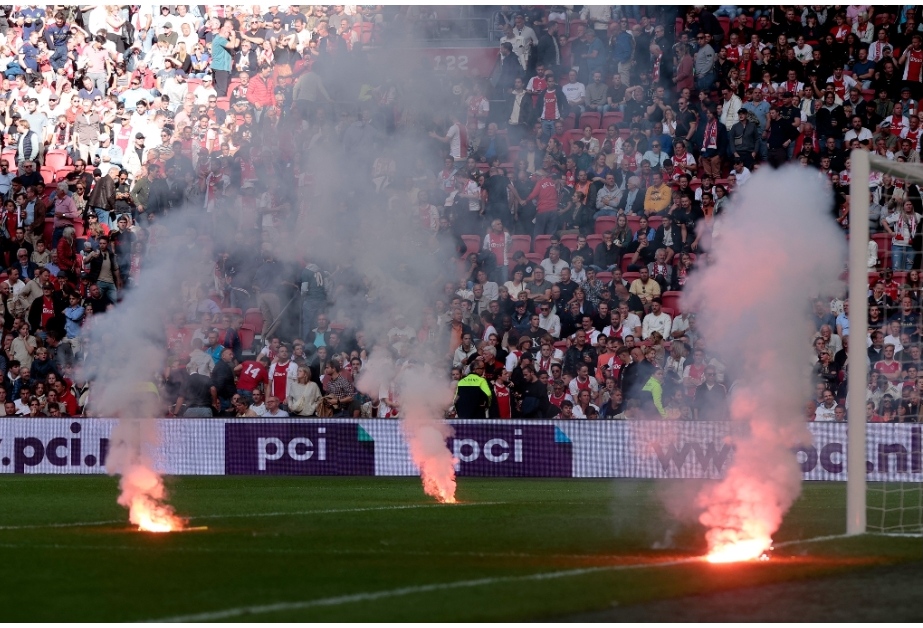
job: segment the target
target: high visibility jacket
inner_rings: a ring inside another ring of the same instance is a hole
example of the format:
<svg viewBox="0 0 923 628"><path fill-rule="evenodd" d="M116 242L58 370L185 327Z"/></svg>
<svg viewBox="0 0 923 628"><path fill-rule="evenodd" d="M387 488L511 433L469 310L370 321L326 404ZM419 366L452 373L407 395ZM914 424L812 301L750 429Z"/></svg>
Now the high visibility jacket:
<svg viewBox="0 0 923 628"><path fill-rule="evenodd" d="M455 402L456 413L459 418L485 418L491 402L492 392L489 385L485 379L477 374L472 373L458 382L456 391Z"/></svg>

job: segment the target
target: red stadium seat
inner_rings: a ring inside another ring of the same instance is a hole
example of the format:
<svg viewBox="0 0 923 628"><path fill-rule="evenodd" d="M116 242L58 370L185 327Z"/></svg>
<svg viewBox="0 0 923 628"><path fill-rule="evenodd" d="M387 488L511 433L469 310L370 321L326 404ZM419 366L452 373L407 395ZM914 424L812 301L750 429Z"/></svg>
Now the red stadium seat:
<svg viewBox="0 0 923 628"><path fill-rule="evenodd" d="M263 316L261 310L257 308L249 308L245 313L244 324L252 326L256 330L262 330L263 322Z"/></svg>
<svg viewBox="0 0 923 628"><path fill-rule="evenodd" d="M614 124L621 124L623 120L623 116L622 112L607 112L603 114L600 127L603 129L607 129L609 125Z"/></svg>
<svg viewBox="0 0 923 628"><path fill-rule="evenodd" d="M533 242L533 252L542 256L550 245L550 235L540 235L535 238ZM542 257L539 261L541 261Z"/></svg>
<svg viewBox="0 0 923 628"><path fill-rule="evenodd" d="M334 321L330 323L330 329L339 332L343 332L347 328L348 324L342 321Z"/></svg>
<svg viewBox="0 0 923 628"><path fill-rule="evenodd" d="M51 186L54 182L54 177L55 173L53 169L43 165L40 169L40 173L42 176L46 186Z"/></svg>
<svg viewBox="0 0 923 628"><path fill-rule="evenodd" d="M624 273L626 273L628 268L631 263L631 254L626 254L621 257L620 263L620 268L623 272L623 279L624 277Z"/></svg>
<svg viewBox="0 0 923 628"><path fill-rule="evenodd" d="M633 233L637 231L640 227L640 216L633 214L627 216L627 223L629 228Z"/></svg>
<svg viewBox="0 0 923 628"><path fill-rule="evenodd" d="M596 112L585 112L580 116L579 127L581 130L588 125L595 129L599 128L601 121L601 114Z"/></svg>
<svg viewBox="0 0 923 628"><path fill-rule="evenodd" d="M254 341L257 331L252 325L244 323L239 327L238 332L240 338L242 350L245 353L253 353L253 347Z"/></svg>
<svg viewBox="0 0 923 628"><path fill-rule="evenodd" d="M227 97L217 97L217 107L225 111L228 111L230 107L230 99Z"/></svg>
<svg viewBox="0 0 923 628"><path fill-rule="evenodd" d="M656 229L660 227L662 223L663 219L661 216L651 216L648 220L650 228Z"/></svg>
<svg viewBox="0 0 923 628"><path fill-rule="evenodd" d="M66 168L69 157L68 153L63 150L50 150L45 155L45 166L55 171L64 169Z"/></svg>
<svg viewBox="0 0 923 628"><path fill-rule="evenodd" d="M55 180L59 181L64 181L69 173L73 171L73 168L69 167L64 168L60 169L55 172Z"/></svg>
<svg viewBox="0 0 923 628"><path fill-rule="evenodd" d="M475 253L479 252L481 247L482 237L475 235L462 235L461 237L464 242L466 246L466 254Z"/></svg>
<svg viewBox="0 0 923 628"><path fill-rule="evenodd" d="M543 259L543 255L536 253L530 253L526 255L527 259L534 264L540 264Z"/></svg>
<svg viewBox="0 0 923 628"><path fill-rule="evenodd" d="M561 237L561 244L562 244L572 251L577 248L577 240L578 236L575 234L569 234Z"/></svg>
<svg viewBox="0 0 923 628"><path fill-rule="evenodd" d="M615 229L616 225L616 217L612 216L605 216L596 219L594 229L595 233L600 235L606 231Z"/></svg>
<svg viewBox="0 0 923 628"><path fill-rule="evenodd" d="M608 284L612 279L612 272L602 271L597 273L597 279L603 282L604 284Z"/></svg>
<svg viewBox="0 0 923 628"><path fill-rule="evenodd" d="M636 272L632 272L624 271L623 274L623 279L629 283L629 284L635 280L640 278L640 273Z"/></svg>
<svg viewBox="0 0 923 628"><path fill-rule="evenodd" d="M662 311L667 314L672 318L676 316L676 312L673 308L663 307L662 306Z"/></svg>
<svg viewBox="0 0 923 628"><path fill-rule="evenodd" d="M10 165L10 170L14 172L17 165L16 156L17 152L15 148L11 149L7 148L8 149L4 149L0 155L3 159L7 160Z"/></svg>
<svg viewBox="0 0 923 628"><path fill-rule="evenodd" d="M680 254L674 255L672 262L673 266L678 266L680 261L680 255L678 255ZM694 263L696 259L696 254L692 253L688 253L690 260Z"/></svg>
<svg viewBox="0 0 923 628"><path fill-rule="evenodd" d="M531 250L531 236L525 235L512 235L512 244L510 250L510 256L517 251L521 251L525 254L528 254Z"/></svg>
<svg viewBox="0 0 923 628"><path fill-rule="evenodd" d="M569 155L571 151L571 143L581 138L583 134L581 130L577 129L571 129L566 131L565 130L562 149L565 154Z"/></svg>
<svg viewBox="0 0 923 628"><path fill-rule="evenodd" d="M678 291L666 291L661 294L662 306L665 308L669 308L675 313L674 315L681 313L681 310L679 306L680 300L682 293Z"/></svg>
<svg viewBox="0 0 923 628"><path fill-rule="evenodd" d="M587 243L589 247L595 251L597 246L602 243L602 236L597 234L592 234L587 236Z"/></svg>

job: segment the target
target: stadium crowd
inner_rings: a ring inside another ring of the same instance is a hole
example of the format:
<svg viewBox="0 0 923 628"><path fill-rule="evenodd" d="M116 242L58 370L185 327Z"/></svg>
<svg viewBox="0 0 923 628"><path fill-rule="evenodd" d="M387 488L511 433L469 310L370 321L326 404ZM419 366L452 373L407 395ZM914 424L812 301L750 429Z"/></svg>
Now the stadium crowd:
<svg viewBox="0 0 923 628"><path fill-rule="evenodd" d="M482 46L495 46L491 71L433 68L417 40L418 70L376 72L371 60L424 35L434 47L453 30L441 7L273 6L268 7L165 5L70 7L27 5L0 14L0 108L5 130L0 172L4 386L0 390L6 415L75 416L86 411L91 386L80 367L96 347L86 338L92 320L137 287L159 238L187 238L190 250L213 255L214 273L185 277L164 319L163 340L169 354L156 382L168 416L399 416L401 391L393 384L370 396L354 385L372 350L390 353L397 367L419 360L450 373L458 388L447 417L726 419L734 375L733 360L712 354L678 295L720 240L722 215L756 170L790 162L813 170L831 189L831 218L846 228L849 218L849 150L860 148L897 161L920 162L919 98L923 96L923 32L913 7L831 6L705 7L563 6L474 8L485 19ZM918 187L875 173L870 181L869 421L917 421L921 403L921 201ZM364 211L387 212L441 269L419 311L380 310L370 279L344 255L322 257L300 250L293 261L277 250L277 236L310 215L323 215L345 250L354 245L348 220ZM820 295L813 305L816 399L806 400L807 420L844 421L848 304L838 295ZM163 231L177 213L191 217L194 227L177 234ZM324 181L312 163L339 162L338 179ZM370 339L362 322L386 318L388 333Z"/></svg>

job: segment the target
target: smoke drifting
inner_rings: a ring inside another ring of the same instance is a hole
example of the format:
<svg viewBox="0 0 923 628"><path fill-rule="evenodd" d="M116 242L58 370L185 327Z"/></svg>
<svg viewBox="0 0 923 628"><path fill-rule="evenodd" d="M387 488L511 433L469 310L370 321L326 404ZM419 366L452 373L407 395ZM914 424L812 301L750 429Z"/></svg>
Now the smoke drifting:
<svg viewBox="0 0 923 628"><path fill-rule="evenodd" d="M706 537L713 560L738 560L757 557L771 545L771 537L801 490L801 475L792 447L810 440L803 417L803 400L811 395L809 364L811 325L807 310L810 297L831 292L845 261L845 241L828 214L829 194L813 169L784 168L776 171L761 169L740 192L740 197L724 218L712 263L691 280L685 303L699 313L700 326L708 343L708 350L729 359L727 382L737 381L729 401L731 420L744 425L744 435L735 439L736 453L723 481L703 487L696 498L700 522L708 529Z"/></svg>
<svg viewBox="0 0 923 628"><path fill-rule="evenodd" d="M93 382L89 403L91 415L117 418L118 422L111 435L106 467L109 474L121 476L118 503L129 509L131 522L143 530L159 532L181 529L184 523L165 502L167 493L153 456L160 441L159 428L155 418L163 416L163 403L154 384L166 358L166 341L164 331L164 315L181 307L180 279L207 277L209 252L196 245L194 234L180 218L173 218L153 228L156 238L151 238L139 284L127 291L124 300L104 313L98 313L90 318L84 333L87 358L84 367L86 377Z"/></svg>

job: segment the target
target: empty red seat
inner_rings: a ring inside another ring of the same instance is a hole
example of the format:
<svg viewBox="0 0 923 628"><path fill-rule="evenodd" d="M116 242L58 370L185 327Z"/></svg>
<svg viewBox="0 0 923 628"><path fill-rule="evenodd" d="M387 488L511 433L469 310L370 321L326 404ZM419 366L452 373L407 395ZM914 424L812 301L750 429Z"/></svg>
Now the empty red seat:
<svg viewBox="0 0 923 628"><path fill-rule="evenodd" d="M602 243L602 236L597 234L592 234L587 236L587 245L595 252L597 246Z"/></svg>
<svg viewBox="0 0 923 628"><path fill-rule="evenodd" d="M577 248L577 240L578 236L575 234L569 234L561 237L561 244L568 248L568 249L572 251Z"/></svg>
<svg viewBox="0 0 923 628"><path fill-rule="evenodd" d="M461 237L464 242L466 246L466 254L476 253L480 251L481 244L482 240L480 236L474 235L462 235Z"/></svg>
<svg viewBox="0 0 923 628"><path fill-rule="evenodd" d="M238 334L240 338L242 350L245 352L253 352L253 346L256 334L256 330L252 325L244 323L238 328Z"/></svg>
<svg viewBox="0 0 923 628"><path fill-rule="evenodd" d="M601 114L596 112L585 112L580 117L579 126L581 130L588 125L595 129L599 128L601 121Z"/></svg>
<svg viewBox="0 0 923 628"><path fill-rule="evenodd" d="M600 217L595 220L595 226L594 230L596 234L601 234L608 230L614 230L616 226L616 217L604 216L605 217Z"/></svg>
<svg viewBox="0 0 923 628"><path fill-rule="evenodd" d="M682 293L678 291L666 291L661 294L662 305L664 309L668 308L676 315L682 312L679 306L680 300Z"/></svg>
<svg viewBox="0 0 923 628"><path fill-rule="evenodd" d="M68 153L63 150L49 150L45 155L45 166L55 171L61 170L66 168L69 157Z"/></svg>
<svg viewBox="0 0 923 628"><path fill-rule="evenodd" d="M537 254L543 256L550 245L550 235L539 235L534 239L533 246L533 251ZM539 261L541 261L542 257Z"/></svg>
<svg viewBox="0 0 923 628"><path fill-rule="evenodd" d="M261 310L258 308L250 308L245 311L244 325L250 325L257 330L261 330L263 325L263 316Z"/></svg>
<svg viewBox="0 0 923 628"><path fill-rule="evenodd" d="M607 271L602 271L597 273L596 278L605 284L607 284L612 281L612 273Z"/></svg>
<svg viewBox="0 0 923 628"><path fill-rule="evenodd" d="M609 125L614 124L619 124L623 122L623 112L605 112L602 117L600 127L603 129L607 129Z"/></svg>
<svg viewBox="0 0 923 628"><path fill-rule="evenodd" d="M517 251L522 251L525 255L531 251L531 236L525 235L513 235L511 247L509 252L510 256Z"/></svg>

